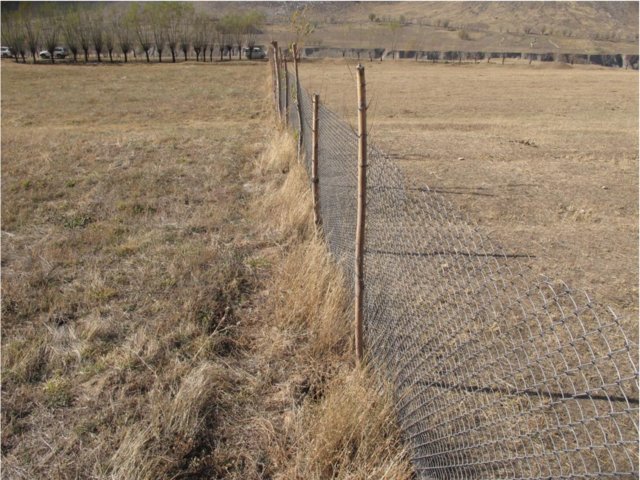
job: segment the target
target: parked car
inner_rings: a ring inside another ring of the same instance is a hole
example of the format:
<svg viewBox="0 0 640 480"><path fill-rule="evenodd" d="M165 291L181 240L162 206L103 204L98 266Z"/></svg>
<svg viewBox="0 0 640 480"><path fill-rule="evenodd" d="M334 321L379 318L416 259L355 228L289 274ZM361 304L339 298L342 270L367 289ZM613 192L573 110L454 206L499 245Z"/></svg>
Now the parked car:
<svg viewBox="0 0 640 480"><path fill-rule="evenodd" d="M3 46L1 47L1 57L4 58L12 58L13 56L13 55L9 47Z"/></svg>
<svg viewBox="0 0 640 480"><path fill-rule="evenodd" d="M68 52L66 48L64 47L56 47L54 50L54 58L59 59L63 59L67 57L68 56ZM45 59L49 59L51 58L50 54L48 50L44 50L39 53L40 58Z"/></svg>
<svg viewBox="0 0 640 480"><path fill-rule="evenodd" d="M252 47L251 49L248 47L243 47L242 52L243 56L248 59L250 58L255 60L258 59L265 59L266 57L266 53L262 48L262 47L257 46L259 47ZM250 53L251 51L251 55L250 57Z"/></svg>

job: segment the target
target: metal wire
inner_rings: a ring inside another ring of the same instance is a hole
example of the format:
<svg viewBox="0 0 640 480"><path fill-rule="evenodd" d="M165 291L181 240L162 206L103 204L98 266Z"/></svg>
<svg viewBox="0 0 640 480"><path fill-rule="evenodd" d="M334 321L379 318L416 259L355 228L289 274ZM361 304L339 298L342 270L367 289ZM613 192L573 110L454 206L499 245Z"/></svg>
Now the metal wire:
<svg viewBox="0 0 640 480"><path fill-rule="evenodd" d="M369 362L393 384L397 416L419 478L453 479L484 478L638 478L638 348L632 333L624 330L622 320L611 310L562 282L536 275L514 255L507 255L441 195L426 188L408 188L398 167L379 150L371 146L368 153L367 223L366 227L364 339ZM347 123L321 104L319 111L319 182L322 228L331 253L349 278L353 278L355 233L357 137ZM310 95L300 86L291 90L289 124L302 139L304 163L310 173L312 112ZM291 74L290 85L296 85L295 75ZM302 126L297 119L300 105Z"/></svg>

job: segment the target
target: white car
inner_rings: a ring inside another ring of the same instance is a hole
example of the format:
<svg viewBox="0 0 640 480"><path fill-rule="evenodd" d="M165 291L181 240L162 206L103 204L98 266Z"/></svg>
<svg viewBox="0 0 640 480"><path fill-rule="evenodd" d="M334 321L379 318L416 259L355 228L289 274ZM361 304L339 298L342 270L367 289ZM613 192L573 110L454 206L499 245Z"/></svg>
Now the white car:
<svg viewBox="0 0 640 480"><path fill-rule="evenodd" d="M13 56L13 55L9 47L3 46L1 48L0 46L1 57L4 58L12 58Z"/></svg>
<svg viewBox="0 0 640 480"><path fill-rule="evenodd" d="M251 59L255 60L264 59L266 58L266 54L262 47L252 47L251 49L248 47L243 47L242 52L245 58L249 59L251 53Z"/></svg>
<svg viewBox="0 0 640 480"><path fill-rule="evenodd" d="M68 52L65 47L56 47L54 50L54 58L58 59L62 58L62 59L67 57L68 56ZM44 50L39 53L40 58L45 59L49 59L51 58L50 54L48 50Z"/></svg>

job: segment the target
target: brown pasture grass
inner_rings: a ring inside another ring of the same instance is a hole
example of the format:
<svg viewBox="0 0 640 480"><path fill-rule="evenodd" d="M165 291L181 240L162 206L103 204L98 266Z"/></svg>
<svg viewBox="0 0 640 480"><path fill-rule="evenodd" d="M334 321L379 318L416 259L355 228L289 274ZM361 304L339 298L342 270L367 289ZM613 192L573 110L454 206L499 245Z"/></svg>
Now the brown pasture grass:
<svg viewBox="0 0 640 480"><path fill-rule="evenodd" d="M342 277L312 224L309 190L290 135L273 132L263 65L28 66L2 64L2 478L327 478L410 478L410 471L394 425L389 398L367 372L354 372L349 324L351 305L342 287Z"/></svg>
<svg viewBox="0 0 640 480"><path fill-rule="evenodd" d="M411 61L365 62L368 89L370 141L395 159L409 182L437 190L458 207L510 253L530 254L529 264L536 272L566 281L573 288L586 290L597 301L610 305L624 320L628 334L637 341L638 289L638 72L615 69L554 64L510 65L489 64L467 65L417 64ZM300 64L301 80L308 91L320 92L321 101L355 125L356 93L353 62L327 60Z"/></svg>

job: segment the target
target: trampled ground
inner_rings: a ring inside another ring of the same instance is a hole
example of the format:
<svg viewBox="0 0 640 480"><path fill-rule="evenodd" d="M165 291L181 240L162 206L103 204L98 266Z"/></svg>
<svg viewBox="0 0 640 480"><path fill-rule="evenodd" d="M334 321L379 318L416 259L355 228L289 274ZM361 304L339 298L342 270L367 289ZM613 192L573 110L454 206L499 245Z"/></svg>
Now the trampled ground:
<svg viewBox="0 0 640 480"><path fill-rule="evenodd" d="M553 64L467 65L401 62L365 63L368 89L370 140L399 162L409 182L435 189L459 207L509 253L531 255L529 263L538 273L566 281L572 288L583 289L624 316L629 334L637 336L638 290L638 72ZM304 63L299 67L303 84L310 92L319 92L322 101L355 124L356 107L354 65L342 62L321 61Z"/></svg>

